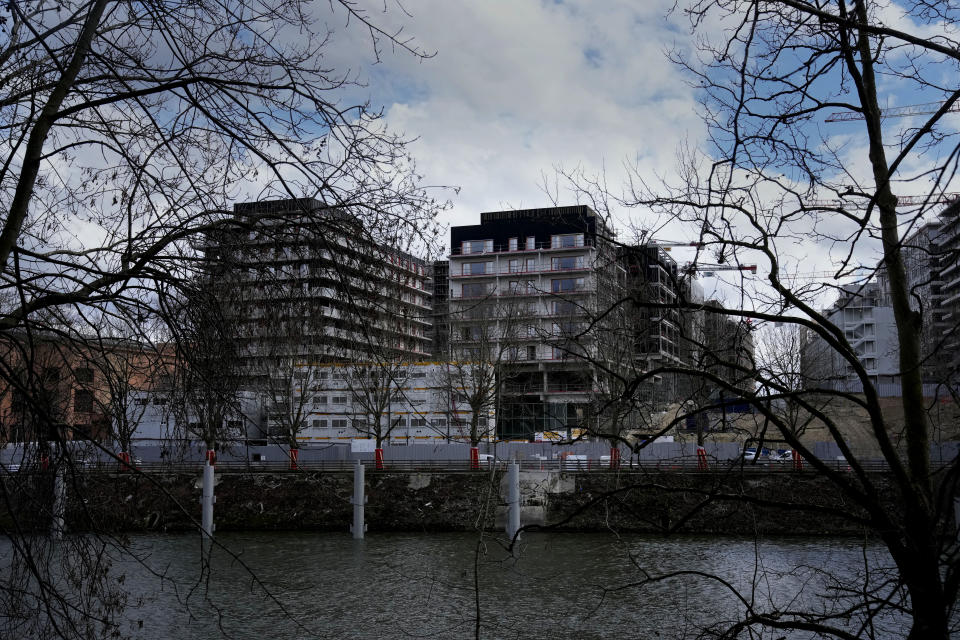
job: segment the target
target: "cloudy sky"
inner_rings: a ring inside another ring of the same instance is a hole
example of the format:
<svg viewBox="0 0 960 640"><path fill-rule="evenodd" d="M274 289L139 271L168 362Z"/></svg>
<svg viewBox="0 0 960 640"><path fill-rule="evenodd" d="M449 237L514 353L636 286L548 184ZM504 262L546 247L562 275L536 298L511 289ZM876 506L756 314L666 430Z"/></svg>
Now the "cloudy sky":
<svg viewBox="0 0 960 640"><path fill-rule="evenodd" d="M546 206L552 204L543 182L555 178L557 168L604 176L611 190L619 192L626 176L625 164L633 164L647 181L673 177L680 145L702 146L706 129L697 114L696 94L665 54L668 50L689 51L692 43L689 24L683 13L671 13L672 0L605 0L602 5L584 0L451 2L447 0L421 0L404 3L405 12L388 0L386 14L371 14L379 23L413 37L420 48L437 54L423 62L403 52L383 51L382 62L372 65L370 40L358 28L337 34L350 44L334 48L336 68L356 67L366 84L364 96L383 108L390 127L417 139L412 148L426 183L458 188L446 193L453 205L443 221L453 225L478 223L481 211ZM815 274L828 270L848 253L846 244L798 242L792 247L783 244L795 269ZM870 176L865 146L841 141L845 125L827 125L849 156L844 168L852 175ZM649 211L617 212L615 221L621 232L631 226L650 227ZM861 264L876 264L879 244L870 238L857 247ZM695 231L671 227L657 234L661 240L693 240ZM895 6L890 6L883 19L901 28L914 29ZM918 100L883 87L886 106ZM562 189L554 195L561 204L576 203L576 196ZM681 250L674 253L679 263L692 256ZM717 286L717 280L707 280L706 288Z"/></svg>
<svg viewBox="0 0 960 640"><path fill-rule="evenodd" d="M543 175L552 176L556 167L606 173L611 184L619 185L623 178L623 163L636 161L648 171L673 167L676 144L689 135L698 139L703 128L696 116L692 94L663 55L667 48L686 45L689 36L682 16L666 17L670 3L605 1L601 12L593 2L452 2L441 0L407 3L410 18L392 8L385 19L404 28L425 49L437 55L420 63L408 55L385 53L382 63L365 69L370 99L384 107L391 128L419 138L412 149L428 183L458 187L447 221L453 224L476 224L481 211L546 206L551 203L543 189ZM573 195L560 193L560 202L571 203Z"/></svg>

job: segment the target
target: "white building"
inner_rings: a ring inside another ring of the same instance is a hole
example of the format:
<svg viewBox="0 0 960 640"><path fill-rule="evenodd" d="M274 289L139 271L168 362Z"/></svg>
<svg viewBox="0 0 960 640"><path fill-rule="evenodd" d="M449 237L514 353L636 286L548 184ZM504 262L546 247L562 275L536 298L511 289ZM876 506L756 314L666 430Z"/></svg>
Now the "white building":
<svg viewBox="0 0 960 640"><path fill-rule="evenodd" d="M883 395L898 395L900 376L898 342L893 311L887 300L885 290L881 283L872 281L862 285L851 285L843 288L839 299L824 312L827 318L840 329L858 361L871 381ZM856 392L862 392L860 380L855 374L855 368L837 352L816 336L806 347L803 356L805 383L806 388L820 388Z"/></svg>
<svg viewBox="0 0 960 640"><path fill-rule="evenodd" d="M291 400L304 407L304 425L296 437L302 446L339 443L348 443L354 439L371 437L373 420L379 420L390 444L439 443L469 441L470 421L472 413L462 390L456 388L455 378L448 373L449 364L428 362L408 364L323 364L302 366L304 386L292 390L293 398L274 398L274 408L282 407ZM271 437L276 437L282 422L274 411L268 411L267 429ZM480 418L482 428L495 425L495 408L491 405ZM371 394L380 396L385 400L375 411L371 411ZM378 372L376 389L369 389L369 373Z"/></svg>
<svg viewBox="0 0 960 640"><path fill-rule="evenodd" d="M133 446L153 446L168 447L178 443L198 439L199 427L190 413L174 406L174 399L169 391L135 391L130 393L130 400L127 404L127 413L129 424L134 427L132 441ZM263 427L263 413L259 399L253 393L245 392L240 394L237 410L225 420L222 432L224 442L238 442L248 440L260 440L264 438Z"/></svg>

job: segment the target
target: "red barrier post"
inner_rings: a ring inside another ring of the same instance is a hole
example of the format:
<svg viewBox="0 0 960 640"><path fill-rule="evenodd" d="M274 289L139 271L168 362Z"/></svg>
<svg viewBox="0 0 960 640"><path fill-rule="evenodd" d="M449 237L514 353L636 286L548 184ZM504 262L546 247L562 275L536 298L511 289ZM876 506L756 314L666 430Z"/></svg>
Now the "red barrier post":
<svg viewBox="0 0 960 640"><path fill-rule="evenodd" d="M384 465L383 448L375 448L375 465L376 469L380 470L384 469Z"/></svg>
<svg viewBox="0 0 960 640"><path fill-rule="evenodd" d="M706 452L705 447L699 446L697 447L697 451L698 471L708 471L708 461Z"/></svg>
<svg viewBox="0 0 960 640"><path fill-rule="evenodd" d="M470 469L476 470L480 468L479 457L479 451L478 447L471 447L470 452Z"/></svg>

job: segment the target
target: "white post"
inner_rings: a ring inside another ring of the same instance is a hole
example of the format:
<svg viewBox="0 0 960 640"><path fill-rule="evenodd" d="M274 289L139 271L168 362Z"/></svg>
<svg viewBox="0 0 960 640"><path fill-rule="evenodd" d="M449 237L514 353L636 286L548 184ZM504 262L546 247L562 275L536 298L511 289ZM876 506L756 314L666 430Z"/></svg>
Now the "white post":
<svg viewBox="0 0 960 640"><path fill-rule="evenodd" d="M202 492L201 500L202 508L202 519L201 524L203 533L205 538L212 538L215 528L213 517L214 505L216 501L214 493L215 468L209 452L203 467Z"/></svg>
<svg viewBox="0 0 960 640"><path fill-rule="evenodd" d="M62 458L57 465L54 481L53 510L52 508L53 516L51 526L51 536L55 539L60 540L63 536L66 505L66 493L65 470Z"/></svg>
<svg viewBox="0 0 960 640"><path fill-rule="evenodd" d="M356 460L356 465L354 471L354 492L351 502L353 506L353 523L351 527L352 537L357 540L363 539L366 529L366 525L364 521L364 506L366 501L364 487L364 467L360 460Z"/></svg>
<svg viewBox="0 0 960 640"><path fill-rule="evenodd" d="M520 509L521 505L520 500L519 471L520 469L518 461L514 460L509 464L508 471L508 490L509 494L508 501L508 518L506 532L512 543L520 528Z"/></svg>

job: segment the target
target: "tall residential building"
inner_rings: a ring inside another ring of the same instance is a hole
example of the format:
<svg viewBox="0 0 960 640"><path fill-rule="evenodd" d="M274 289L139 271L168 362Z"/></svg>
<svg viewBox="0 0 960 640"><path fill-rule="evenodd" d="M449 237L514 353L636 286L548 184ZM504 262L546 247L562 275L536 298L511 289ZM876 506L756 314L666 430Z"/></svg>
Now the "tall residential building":
<svg viewBox="0 0 960 640"><path fill-rule="evenodd" d="M435 260L432 266L432 299L433 305L432 324L432 349L434 357L439 360L446 360L449 355L449 265L447 260Z"/></svg>
<svg viewBox="0 0 960 640"><path fill-rule="evenodd" d="M290 369L308 363L390 359L421 360L430 354L432 305L428 266L423 260L384 243L355 216L312 199L291 199L235 204L235 227L208 237L204 248L210 263L210 283L232 337L239 364L238 371L244 386L259 387L280 368Z"/></svg>
<svg viewBox="0 0 960 640"><path fill-rule="evenodd" d="M952 380L956 384L960 370L960 201L945 208L938 218L923 225L902 241L901 252L909 287L911 308L921 315L923 325L922 346L924 382L934 385ZM878 269L877 278L886 304L889 305L889 285L886 273L882 266ZM894 361L890 366L899 366Z"/></svg>
<svg viewBox="0 0 960 640"><path fill-rule="evenodd" d="M897 395L893 392L894 386L899 393L899 365L898 344L892 306L888 304L886 291L882 283L873 280L862 285L849 285L842 288L840 297L833 305L824 311L824 315L841 330L871 382L879 388L882 395ZM802 366L805 387L809 389L819 388L855 392L862 392L862 387L853 366L818 337L811 337L802 354Z"/></svg>
<svg viewBox="0 0 960 640"><path fill-rule="evenodd" d="M934 333L942 338L942 348L938 350L937 358L944 364L941 370L944 378L949 375L955 385L960 377L960 199L947 207L939 216L937 232L932 241L936 270L936 277L933 283L936 296L933 301L934 315L933 321Z"/></svg>
<svg viewBox="0 0 960 640"><path fill-rule="evenodd" d="M479 225L452 227L449 263L450 346L453 359L495 361L502 366L498 428L499 437L528 439L538 432L576 433L581 429L594 426L593 404L603 385L597 364L633 357L623 339L623 321L620 308L601 317L600 311L611 309L624 292L625 272L611 239L614 233L596 213L586 206L483 212Z"/></svg>
<svg viewBox="0 0 960 640"><path fill-rule="evenodd" d="M692 272L684 272L664 248L655 244L620 247L621 259L626 269L626 286L631 302L627 316L627 325L634 343L634 355L639 367L645 374L647 400L658 408L691 396L692 376L660 370L665 368L696 367L703 350L704 313L695 307L704 303L703 289Z"/></svg>

